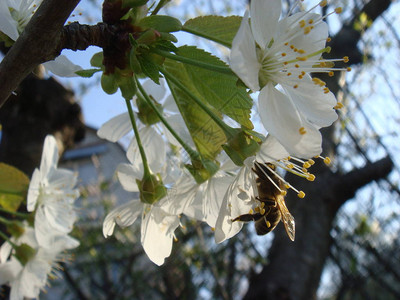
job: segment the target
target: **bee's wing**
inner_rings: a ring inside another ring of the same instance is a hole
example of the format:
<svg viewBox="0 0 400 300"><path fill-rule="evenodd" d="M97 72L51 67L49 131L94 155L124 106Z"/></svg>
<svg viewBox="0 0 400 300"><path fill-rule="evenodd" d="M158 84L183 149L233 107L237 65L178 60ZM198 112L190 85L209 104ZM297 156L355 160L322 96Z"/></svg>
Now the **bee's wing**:
<svg viewBox="0 0 400 300"><path fill-rule="evenodd" d="M290 213L285 204L284 197L280 195L276 198L276 199L278 207L280 211L283 224L288 235L291 240L294 241L295 237L295 221L293 217Z"/></svg>

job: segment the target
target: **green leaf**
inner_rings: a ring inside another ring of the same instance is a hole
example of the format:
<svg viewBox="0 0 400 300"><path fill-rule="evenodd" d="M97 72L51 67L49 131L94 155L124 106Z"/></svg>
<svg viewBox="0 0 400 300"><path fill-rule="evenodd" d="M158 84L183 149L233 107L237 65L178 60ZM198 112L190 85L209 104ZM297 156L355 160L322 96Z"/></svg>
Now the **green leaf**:
<svg viewBox="0 0 400 300"><path fill-rule="evenodd" d="M143 18L139 21L138 26L139 26L143 28L151 28L156 30L160 32L172 32L179 31L182 29L182 25L180 21L177 19L169 16L161 15L154 15Z"/></svg>
<svg viewBox="0 0 400 300"><path fill-rule="evenodd" d="M102 69L87 69L85 70L81 70L74 72L78 75L82 77L89 78L91 77L96 73L100 71L102 71Z"/></svg>
<svg viewBox="0 0 400 300"><path fill-rule="evenodd" d="M200 108L189 95L169 81L167 80L170 89L194 142L199 153L206 158L212 160L216 157L221 150L221 145L227 141L224 133L211 117ZM193 94L207 103L201 93L197 88L197 84L190 75L183 64L174 60L166 59L164 66L166 70L184 85ZM210 108L216 115L220 114L211 107Z"/></svg>
<svg viewBox="0 0 400 300"><path fill-rule="evenodd" d="M233 40L240 26L241 21L243 17L235 16L224 17L220 16L203 16L188 20L183 26L182 30L193 34L216 42L230 48Z"/></svg>
<svg viewBox="0 0 400 300"><path fill-rule="evenodd" d="M103 52L99 52L95 54L94 54L91 59L90 62L91 66L99 68L103 67L103 61L104 57Z"/></svg>
<svg viewBox="0 0 400 300"><path fill-rule="evenodd" d="M158 65L151 60L150 57L146 56L139 56L136 58L138 58L141 68L142 72L157 84L160 84L159 79L160 76L159 71Z"/></svg>
<svg viewBox="0 0 400 300"><path fill-rule="evenodd" d="M0 163L0 206L10 211L16 211L22 202L25 198L29 185L30 180L23 172L12 166L8 165L4 163Z"/></svg>
<svg viewBox="0 0 400 300"><path fill-rule="evenodd" d="M252 104L252 100L246 91L246 88L237 85L237 77L233 75L223 74L215 72L211 72L203 68L187 64L183 64L186 71L189 76L191 81L195 83L196 88L202 95L206 101L218 111L228 116L243 126L248 129L253 129L253 125L250 119ZM177 54L191 59L200 61L211 65L220 66L227 66L223 61L207 52L192 46L183 46L178 48Z"/></svg>

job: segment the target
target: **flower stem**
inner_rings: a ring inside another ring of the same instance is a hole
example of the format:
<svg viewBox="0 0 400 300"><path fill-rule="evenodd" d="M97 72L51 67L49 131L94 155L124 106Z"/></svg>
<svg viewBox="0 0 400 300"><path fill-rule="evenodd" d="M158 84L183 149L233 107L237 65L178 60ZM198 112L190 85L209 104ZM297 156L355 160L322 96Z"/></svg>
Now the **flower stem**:
<svg viewBox="0 0 400 300"><path fill-rule="evenodd" d="M220 39L213 37L215 36L208 35L203 32L199 32L195 30L183 26L181 30L203 38L216 42L220 44L229 48L231 48L231 43L227 43L227 42Z"/></svg>
<svg viewBox="0 0 400 300"><path fill-rule="evenodd" d="M224 132L228 140L229 140L234 137L236 133L235 129L230 127L222 121L223 120L216 115L203 103L201 99L200 99L195 95L177 79L171 74L164 69L165 68L160 67L160 71L165 77L165 78L171 82L183 91L207 113L210 117Z"/></svg>
<svg viewBox="0 0 400 300"><path fill-rule="evenodd" d="M12 223L12 222L0 216L0 223L2 223L8 225Z"/></svg>
<svg viewBox="0 0 400 300"><path fill-rule="evenodd" d="M15 248L18 246L10 240L8 236L1 231L0 232L0 237L4 240L8 242L13 248Z"/></svg>
<svg viewBox="0 0 400 300"><path fill-rule="evenodd" d="M136 123L135 117L132 109L131 104L129 99L125 99L129 114L132 126L139 149L144 169L144 176L152 174L151 173L148 164L147 158L140 138L138 129Z"/></svg>
<svg viewBox="0 0 400 300"><path fill-rule="evenodd" d="M162 7L166 4L172 0L160 0L156 7L151 14L152 15L156 15Z"/></svg>
<svg viewBox="0 0 400 300"><path fill-rule="evenodd" d="M153 52L167 58L178 61L188 64L203 68L209 70L225 74L232 75L236 76L233 72L229 67L212 65L207 63L182 56L173 54L167 51L162 50L155 48L151 50Z"/></svg>
<svg viewBox="0 0 400 300"><path fill-rule="evenodd" d="M150 105L161 121L167 128L178 142L179 142L189 155L190 155L191 159L199 159L200 156L199 153L194 150L185 143L176 132L170 125L159 110L157 108L152 101L149 96L144 89L137 78L136 79L138 88L147 103Z"/></svg>
<svg viewBox="0 0 400 300"><path fill-rule="evenodd" d="M27 213L15 212L4 209L5 208L0 207L0 212L2 212L13 215L19 217L24 218L24 219L28 217L31 214Z"/></svg>

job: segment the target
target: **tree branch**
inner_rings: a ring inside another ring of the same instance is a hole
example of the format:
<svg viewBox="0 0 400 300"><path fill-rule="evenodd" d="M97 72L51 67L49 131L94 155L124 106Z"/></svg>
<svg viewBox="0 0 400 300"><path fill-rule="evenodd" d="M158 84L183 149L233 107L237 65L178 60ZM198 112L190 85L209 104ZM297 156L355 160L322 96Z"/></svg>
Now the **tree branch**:
<svg viewBox="0 0 400 300"><path fill-rule="evenodd" d="M17 87L24 78L39 64L52 59L59 55L60 48L56 51L54 45L58 45L63 27L65 22L80 0L70 0L66 1L54 0L44 0L20 36L4 58L0 64L0 80L1 84L0 93L0 107L3 105L10 95Z"/></svg>
<svg viewBox="0 0 400 300"><path fill-rule="evenodd" d="M357 190L371 182L375 180L381 179L387 176L391 171L393 167L393 162L389 155L373 163L370 163L361 168L353 170L350 172L339 177L336 181L332 189L335 195L334 199L337 205L339 206L349 199L353 198Z"/></svg>

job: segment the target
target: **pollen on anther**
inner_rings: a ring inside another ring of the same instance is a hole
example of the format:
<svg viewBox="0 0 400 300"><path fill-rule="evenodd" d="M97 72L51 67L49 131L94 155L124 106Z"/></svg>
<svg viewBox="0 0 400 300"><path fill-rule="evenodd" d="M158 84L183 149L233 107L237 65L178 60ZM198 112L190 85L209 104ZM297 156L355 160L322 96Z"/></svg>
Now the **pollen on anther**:
<svg viewBox="0 0 400 300"><path fill-rule="evenodd" d="M304 34L306 34L310 33L310 32L312 28L309 26L307 27L305 27L304 30Z"/></svg>
<svg viewBox="0 0 400 300"><path fill-rule="evenodd" d="M339 7L335 9L335 13L340 14L342 11L342 7Z"/></svg>
<svg viewBox="0 0 400 300"><path fill-rule="evenodd" d="M314 165L315 163L315 161L311 159L309 159L308 162L310 165Z"/></svg>
<svg viewBox="0 0 400 300"><path fill-rule="evenodd" d="M341 102L337 102L337 103L334 107L334 109L340 109L344 107L344 106Z"/></svg>
<svg viewBox="0 0 400 300"><path fill-rule="evenodd" d="M347 67L346 69L349 73L351 71L351 67Z"/></svg>
<svg viewBox="0 0 400 300"><path fill-rule="evenodd" d="M286 189L289 189L290 187L290 185L286 183L284 185Z"/></svg>
<svg viewBox="0 0 400 300"><path fill-rule="evenodd" d="M328 94L330 92L329 88L325 87L323 90L325 94Z"/></svg>
<svg viewBox="0 0 400 300"><path fill-rule="evenodd" d="M332 71L331 71L327 74L331 77L335 76L334 75L334 72Z"/></svg>
<svg viewBox="0 0 400 300"><path fill-rule="evenodd" d="M295 89L299 87L298 86L297 84L292 87L295 88Z"/></svg>
<svg viewBox="0 0 400 300"><path fill-rule="evenodd" d="M287 65L289 63L286 61L282 64Z"/></svg>
<svg viewBox="0 0 400 300"><path fill-rule="evenodd" d="M299 133L302 135L306 134L306 131L304 127L302 127L299 129Z"/></svg>
<svg viewBox="0 0 400 300"><path fill-rule="evenodd" d="M307 177L307 180L310 181L314 181L315 179L315 175L311 174L310 173Z"/></svg>
<svg viewBox="0 0 400 300"><path fill-rule="evenodd" d="M300 61L306 61L307 60L307 56L303 56L299 57L296 57L296 59L298 59Z"/></svg>
<svg viewBox="0 0 400 300"><path fill-rule="evenodd" d="M293 73L289 72L288 71L287 76L291 76L292 74Z"/></svg>
<svg viewBox="0 0 400 300"><path fill-rule="evenodd" d="M308 24L313 24L314 20L313 22L313 19L310 19L308 22Z"/></svg>
<svg viewBox="0 0 400 300"><path fill-rule="evenodd" d="M281 193L282 196L286 196L287 192L288 191L282 190Z"/></svg>
<svg viewBox="0 0 400 300"><path fill-rule="evenodd" d="M305 20L301 20L300 22L299 20L300 27L303 28L306 24Z"/></svg>
<svg viewBox="0 0 400 300"><path fill-rule="evenodd" d="M343 59L344 62L347 63L349 62L349 57L348 56L344 56Z"/></svg>
<svg viewBox="0 0 400 300"><path fill-rule="evenodd" d="M320 7L325 7L327 4L327 0L323 0L319 3Z"/></svg>
<svg viewBox="0 0 400 300"><path fill-rule="evenodd" d="M324 160L323 160L326 165L328 165L332 162L331 161L329 157L325 157Z"/></svg>
<svg viewBox="0 0 400 300"><path fill-rule="evenodd" d="M326 40L326 42L331 42L331 38L329 36Z"/></svg>
<svg viewBox="0 0 400 300"><path fill-rule="evenodd" d="M301 67L297 64L293 65L297 68Z"/></svg>
<svg viewBox="0 0 400 300"><path fill-rule="evenodd" d="M301 191L296 195L300 198L304 198L305 197L305 193L302 191Z"/></svg>
<svg viewBox="0 0 400 300"><path fill-rule="evenodd" d="M308 162L304 162L303 167L306 168L306 169L311 167L311 164L307 161Z"/></svg>
<svg viewBox="0 0 400 300"><path fill-rule="evenodd" d="M283 45L288 46L289 43L287 42Z"/></svg>
<svg viewBox="0 0 400 300"><path fill-rule="evenodd" d="M281 53L281 56L284 57L286 56L286 53Z"/></svg>

